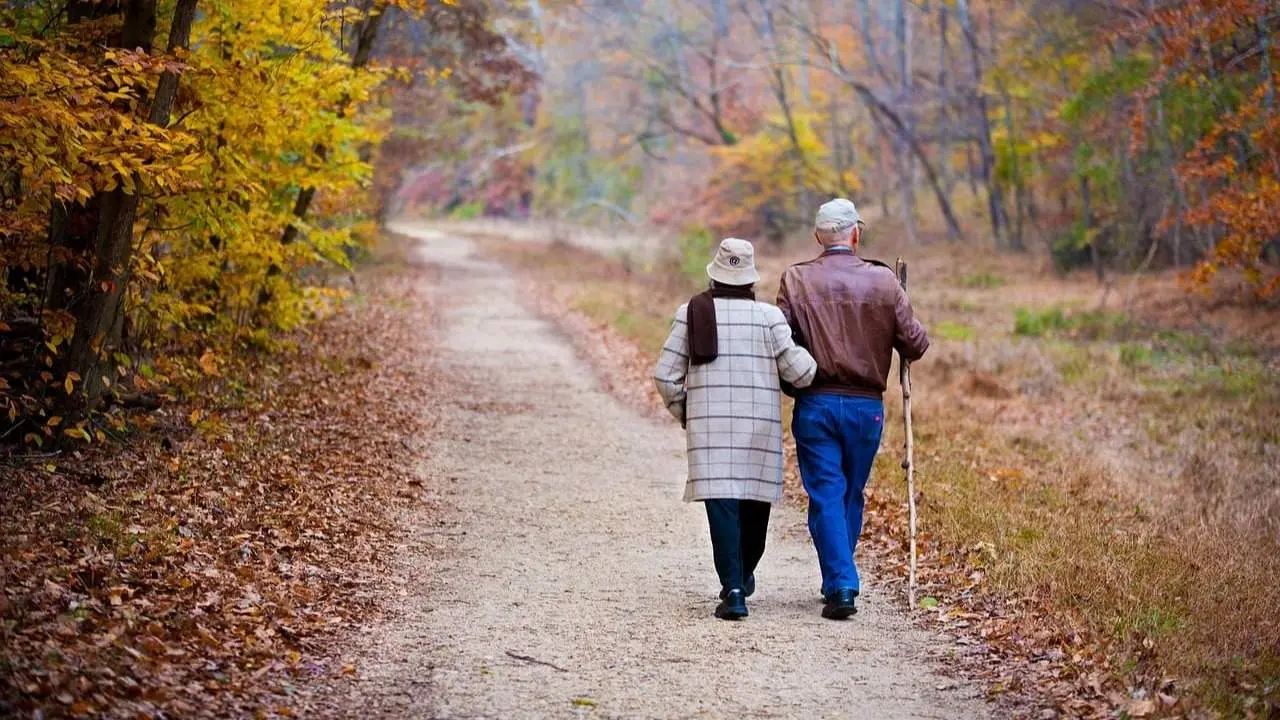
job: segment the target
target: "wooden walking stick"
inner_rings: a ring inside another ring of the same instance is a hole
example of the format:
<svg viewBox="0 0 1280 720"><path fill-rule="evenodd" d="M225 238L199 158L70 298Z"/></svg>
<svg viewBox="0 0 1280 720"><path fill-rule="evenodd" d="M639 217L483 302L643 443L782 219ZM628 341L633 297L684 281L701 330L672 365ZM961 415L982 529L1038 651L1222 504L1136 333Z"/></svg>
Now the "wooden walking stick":
<svg viewBox="0 0 1280 720"><path fill-rule="evenodd" d="M909 580L908 591L910 608L916 607L917 575L917 556L916 533L917 516L914 486L913 441L911 406L911 394L910 363L899 352L900 370L900 382L902 393L905 436L905 451L902 466L906 473L908 496L909 520ZM900 284L905 293L907 286L907 263L898 257L895 270Z"/></svg>

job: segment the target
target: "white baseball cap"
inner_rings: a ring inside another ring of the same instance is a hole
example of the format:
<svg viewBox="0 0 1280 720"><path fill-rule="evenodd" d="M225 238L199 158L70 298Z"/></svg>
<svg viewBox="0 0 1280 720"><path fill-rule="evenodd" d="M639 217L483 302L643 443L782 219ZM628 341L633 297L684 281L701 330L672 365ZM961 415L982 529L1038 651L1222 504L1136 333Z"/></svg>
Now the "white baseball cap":
<svg viewBox="0 0 1280 720"><path fill-rule="evenodd" d="M815 219L815 229L825 231L840 231L858 224L863 224L856 206L850 200L843 198L837 198L823 204L817 212Z"/></svg>

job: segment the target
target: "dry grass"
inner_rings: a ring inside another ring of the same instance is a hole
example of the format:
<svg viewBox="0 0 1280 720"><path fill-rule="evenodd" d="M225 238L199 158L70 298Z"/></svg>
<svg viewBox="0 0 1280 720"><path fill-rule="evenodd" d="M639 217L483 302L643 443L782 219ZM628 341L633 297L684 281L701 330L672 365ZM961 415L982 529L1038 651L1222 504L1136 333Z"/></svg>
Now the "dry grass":
<svg viewBox="0 0 1280 720"><path fill-rule="evenodd" d="M1274 698L1280 630L1274 607L1280 563L1275 544L1232 525L1204 524L1153 514L1114 491L1107 471L1087 457L1063 452L1029 434L1009 434L982 421L992 412L979 404L935 394L935 399L917 412L918 477L925 490L922 525L940 548L982 548L970 554L971 564L984 571L991 588L1001 595L1043 603L1058 619L1060 633L1076 632L1108 647L1108 653L1132 687L1163 688L1165 677L1176 678L1179 690L1223 711L1241 711L1254 693ZM905 498L898 471L883 466L876 482ZM892 421L884 446L893 449L901 440Z"/></svg>
<svg viewBox="0 0 1280 720"><path fill-rule="evenodd" d="M1100 307L1098 288L1083 277L1055 277L1039 259L974 255L956 246L911 250L913 303L933 332L934 347L915 372L918 477L924 493L922 521L932 553L963 552L989 592L1042 608L1063 636L1074 633L1102 649L1129 689L1181 697L1171 712L1211 709L1224 714L1266 716L1280 704L1280 615L1273 604L1280 589L1280 389L1271 337L1255 329L1267 323L1237 309L1205 311L1194 322L1170 323L1166 312L1118 316L1117 294ZM548 281L567 303L648 348L658 348L669 326L671 311L695 289L678 271L679 259L647 269L565 246L506 248L503 255ZM875 481L878 491L906 498L893 450L901 445L899 424L890 420ZM811 251L803 245L786 256L761 256L762 298L771 299L781 268ZM874 242L865 252L891 261L899 248ZM1131 308L1168 308L1169 300L1132 299ZM1138 283L1165 299L1168 289L1149 279Z"/></svg>
<svg viewBox="0 0 1280 720"><path fill-rule="evenodd" d="M916 368L917 445L928 450L918 472L930 494L923 521L945 546L990 545L984 560L989 581L1005 596L1041 598L1070 627L1108 645L1119 670L1133 685L1155 690L1170 676L1193 703L1229 714L1273 712L1280 697L1280 615L1274 608L1280 585L1280 398L1275 349L1243 341L1221 325L1216 333L1169 331L1157 317L1098 311L1097 289L1078 279L1059 279L1009 258L995 272L951 256L949 273L922 277L912 293L917 308L936 333L933 354ZM1233 308L1231 322L1246 332L1257 320L1241 321ZM927 271L936 260L926 255L921 264Z"/></svg>

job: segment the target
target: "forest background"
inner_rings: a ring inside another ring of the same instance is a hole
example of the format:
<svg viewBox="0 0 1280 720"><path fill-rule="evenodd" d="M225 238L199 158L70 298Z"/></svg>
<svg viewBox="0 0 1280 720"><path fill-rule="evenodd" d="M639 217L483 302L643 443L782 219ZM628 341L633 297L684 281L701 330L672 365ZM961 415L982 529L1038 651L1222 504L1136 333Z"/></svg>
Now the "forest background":
<svg viewBox="0 0 1280 720"><path fill-rule="evenodd" d="M256 358L299 346L298 331L340 309L386 220L410 213L462 221L494 217L664 237L667 264L617 260L628 292L613 295L544 254L525 260L575 281L574 304L645 345L718 236L747 236L775 259L799 254L814 207L833 195L853 197L870 223L869 252L902 251L950 283L914 291L941 334L941 377L990 396L1069 404L1083 396L1110 393L1121 424L1143 427L1142 456L1110 475L1172 477L1171 486L1087 480L1057 472L1074 454L1036 440L975 436L956 446L956 495L937 498L938 542L989 571L1003 597L1039 596L1059 618L1054 635L1105 644L1115 686L1096 680L1097 694L1143 714L1177 696L1169 677L1203 679L1196 704L1263 714L1276 703L1280 634L1271 606L1278 544L1275 334L1268 330L1280 284L1280 113L1276 113L1277 3L1264 0L844 0L647 0L528 3L410 0L8 0L0 5L0 428L13 468L68 468L94 452L110 454L157 422L157 409L216 392L244 393ZM1055 505L1039 493L1075 483L1104 498L1080 510L1073 490ZM1142 486L1140 510L1123 517L1124 484ZM1020 456L973 460L965 451L991 446ZM984 505L978 487L992 477L1004 488ZM1048 557L1053 547L1084 548L1079 558ZM1172 426L1146 421L1196 407ZM1184 500L1149 503L1152 486ZM57 681L18 694L57 696ZM1083 533L1081 527L1116 524L1116 534ZM186 425L208 427L202 411L185 415ZM1055 512L1071 526L1049 526Z"/></svg>

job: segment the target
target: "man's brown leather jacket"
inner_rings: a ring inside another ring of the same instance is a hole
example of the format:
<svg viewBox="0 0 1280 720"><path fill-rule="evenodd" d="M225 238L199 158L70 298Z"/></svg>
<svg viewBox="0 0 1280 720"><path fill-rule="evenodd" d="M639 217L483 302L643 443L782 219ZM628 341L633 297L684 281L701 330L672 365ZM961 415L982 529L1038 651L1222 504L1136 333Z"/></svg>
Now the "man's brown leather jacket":
<svg viewBox="0 0 1280 720"><path fill-rule="evenodd" d="M817 375L811 386L797 394L832 393L879 398L884 394L894 349L909 361L921 359L930 344L925 329L915 316L906 294L899 284L894 271L882 263L862 259L847 248L835 247L826 249L818 258L791 266L783 275L777 302L790 324L796 342L810 351L818 365Z"/></svg>

